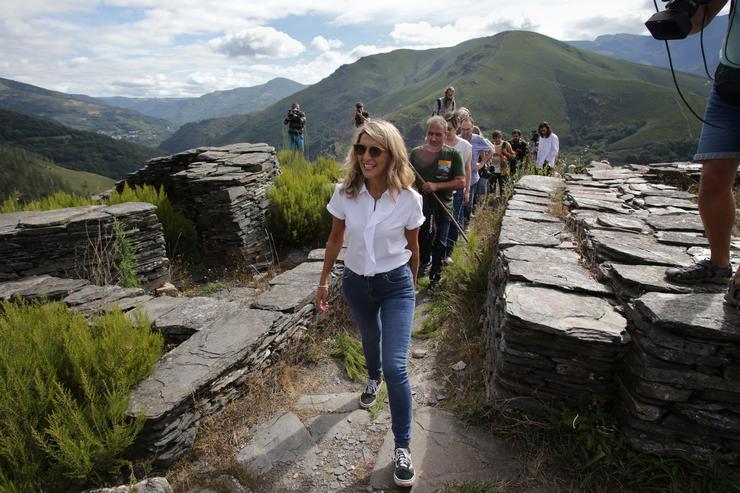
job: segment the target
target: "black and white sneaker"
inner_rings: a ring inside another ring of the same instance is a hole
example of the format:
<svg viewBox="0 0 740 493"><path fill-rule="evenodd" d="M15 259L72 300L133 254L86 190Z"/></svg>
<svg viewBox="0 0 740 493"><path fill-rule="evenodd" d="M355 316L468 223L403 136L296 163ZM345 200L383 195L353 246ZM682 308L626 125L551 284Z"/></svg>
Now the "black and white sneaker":
<svg viewBox="0 0 740 493"><path fill-rule="evenodd" d="M412 464L410 450L407 448L399 448L394 449L394 481L397 486L404 487L410 487L414 485L416 479L416 475Z"/></svg>
<svg viewBox="0 0 740 493"><path fill-rule="evenodd" d="M376 402L378 395L379 390L381 383L380 379L376 380L369 378L367 382L366 386L360 398L360 406L365 409L369 408Z"/></svg>

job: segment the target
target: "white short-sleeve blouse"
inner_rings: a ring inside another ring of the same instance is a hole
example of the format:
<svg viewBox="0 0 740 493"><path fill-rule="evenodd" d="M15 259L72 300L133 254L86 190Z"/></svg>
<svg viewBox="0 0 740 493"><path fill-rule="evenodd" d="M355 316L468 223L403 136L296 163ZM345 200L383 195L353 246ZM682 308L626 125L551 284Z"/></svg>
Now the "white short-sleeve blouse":
<svg viewBox="0 0 740 493"><path fill-rule="evenodd" d="M424 223L422 208L422 196L412 189L403 189L394 197L387 190L376 203L364 185L355 198L350 198L344 193L342 184L337 184L333 195L327 206L328 211L335 217L345 221L347 246L344 258L344 265L359 275L370 276L390 271L405 264L410 260L411 252L406 247L405 231L418 228Z"/></svg>

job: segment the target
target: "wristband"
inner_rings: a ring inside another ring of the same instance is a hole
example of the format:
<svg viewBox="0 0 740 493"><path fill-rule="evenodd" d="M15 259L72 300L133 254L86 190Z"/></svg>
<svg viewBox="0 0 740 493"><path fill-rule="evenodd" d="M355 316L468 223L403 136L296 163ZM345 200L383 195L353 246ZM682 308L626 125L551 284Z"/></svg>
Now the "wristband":
<svg viewBox="0 0 740 493"><path fill-rule="evenodd" d="M324 288L328 289L329 287L329 285L317 285L318 288Z"/></svg>

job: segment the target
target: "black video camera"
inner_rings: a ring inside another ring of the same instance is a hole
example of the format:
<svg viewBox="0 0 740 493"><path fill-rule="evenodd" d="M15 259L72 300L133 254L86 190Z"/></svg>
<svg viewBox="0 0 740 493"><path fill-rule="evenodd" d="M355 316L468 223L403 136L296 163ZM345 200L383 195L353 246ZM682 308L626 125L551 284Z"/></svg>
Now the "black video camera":
<svg viewBox="0 0 740 493"><path fill-rule="evenodd" d="M692 26L691 19L701 5L708 5L711 0L672 0L674 1L663 0L668 2L664 11L658 12L651 16L645 24L653 37L659 40L676 40L686 38L691 30Z"/></svg>

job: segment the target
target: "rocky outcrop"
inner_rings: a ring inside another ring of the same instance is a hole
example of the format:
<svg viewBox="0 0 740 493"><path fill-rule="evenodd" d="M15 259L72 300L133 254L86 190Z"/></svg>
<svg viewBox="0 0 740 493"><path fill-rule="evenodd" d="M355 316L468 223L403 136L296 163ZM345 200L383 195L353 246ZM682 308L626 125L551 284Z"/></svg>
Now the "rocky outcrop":
<svg viewBox="0 0 740 493"><path fill-rule="evenodd" d="M317 261L304 263L272 279L269 289L252 301L230 301L211 298L156 298L142 303L139 308L148 315L155 329L170 335L169 340L184 341L162 357L151 376L139 384L132 394L130 409L131 415L144 415L146 422L136 445L136 454L152 458L157 465L167 466L187 452L193 444L202 418L218 410L244 392L247 380L256 372L270 365L277 354L290 344L294 344L312 324L315 312L312 300L322 263Z"/></svg>
<svg viewBox="0 0 740 493"><path fill-rule="evenodd" d="M616 386L614 376L629 341L626 321L610 302L611 289L595 280L582 263L567 227L548 211L553 202L540 196L543 192L555 197L563 186L561 180L527 175L520 180L511 201L516 207L507 211L502 223L498 254L489 277L488 327L486 331L488 343L488 389L496 403L507 402L521 409L542 412L559 405L582 406L594 401L603 402L614 398Z"/></svg>
<svg viewBox="0 0 740 493"><path fill-rule="evenodd" d="M246 263L262 270L272 263L272 252L266 225L266 218L269 205L265 192L279 171L275 150L266 144L248 144L244 143L218 147L206 147L189 150L172 156L156 158L147 162L146 167L130 175L116 186L121 190L124 182L132 186L148 184L164 188L171 202L195 224L200 246L208 252L206 261L222 264Z"/></svg>
<svg viewBox="0 0 740 493"><path fill-rule="evenodd" d="M0 281L12 280L41 275L47 275L65 278L87 279L102 284L116 282L116 271L113 266L119 259L114 222L119 222L134 253L136 276L141 285L147 288L159 287L169 280L168 264L162 227L157 218L154 205L145 203L124 203L110 206L88 206L45 211L34 211L0 214Z"/></svg>
<svg viewBox="0 0 740 493"><path fill-rule="evenodd" d="M531 411L541 412L559 400L576 407L601 395L616 403L622 428L629 444L640 451L701 459L717 454L735 458L740 456L740 313L722 302L726 286L688 286L671 283L665 277L666 267L688 265L709 255L694 196L662 182L669 176L686 176L686 165L633 166L616 169L600 162L583 173L566 175L561 199L569 208L566 231L557 233L561 241L564 234L572 234L579 247L580 256L553 240L558 224L541 218L546 214L541 203L531 202L531 211L522 206L522 197L544 179L523 177L504 219L499 255L491 271L487 322L489 389L495 404L512 397ZM740 260L740 243L733 238L731 257L736 266ZM561 372L568 378L559 383L552 374ZM516 221L530 221L536 231ZM675 177L670 182L683 183Z"/></svg>

